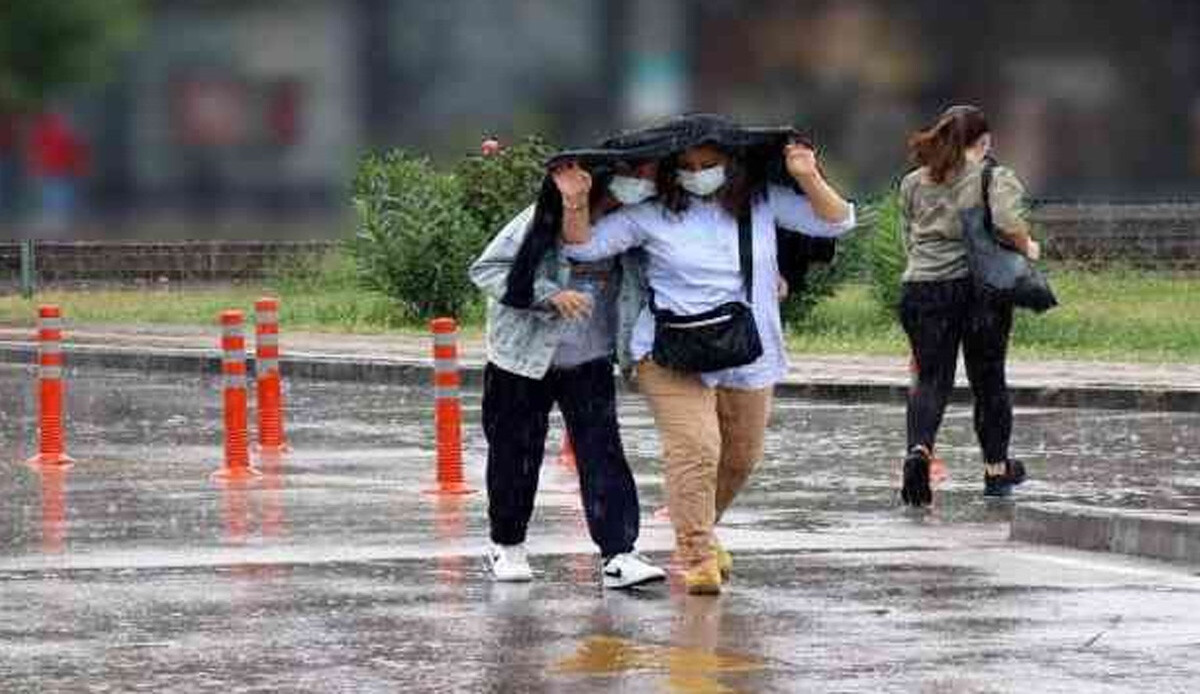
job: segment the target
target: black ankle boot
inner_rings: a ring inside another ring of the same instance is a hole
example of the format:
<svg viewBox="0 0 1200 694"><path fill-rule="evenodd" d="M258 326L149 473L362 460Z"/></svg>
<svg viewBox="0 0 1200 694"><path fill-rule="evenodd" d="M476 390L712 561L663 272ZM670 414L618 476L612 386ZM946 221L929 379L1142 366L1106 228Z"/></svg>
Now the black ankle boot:
<svg viewBox="0 0 1200 694"><path fill-rule="evenodd" d="M997 474L988 474L985 470L984 483L984 496L1002 498L1010 496L1014 487L1025 481L1027 476L1024 464L1020 460L1010 459L1005 462L1004 472Z"/></svg>
<svg viewBox="0 0 1200 694"><path fill-rule="evenodd" d="M922 449L914 448L905 459L904 463L903 484L901 492L901 499L906 505L917 507L932 504L932 493L930 485L930 458Z"/></svg>

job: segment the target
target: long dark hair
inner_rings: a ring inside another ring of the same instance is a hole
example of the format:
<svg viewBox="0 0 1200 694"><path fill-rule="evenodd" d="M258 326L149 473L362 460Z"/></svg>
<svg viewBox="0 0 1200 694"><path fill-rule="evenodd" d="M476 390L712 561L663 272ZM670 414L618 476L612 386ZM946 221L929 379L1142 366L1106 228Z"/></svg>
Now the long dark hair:
<svg viewBox="0 0 1200 694"><path fill-rule="evenodd" d="M544 259L556 246L563 217L562 197L550 175L543 179L542 186L530 225L509 271L505 293L501 300L504 304L517 308L531 308L533 301L533 291L537 269ZM592 170L593 183L589 197L589 205L593 211L598 209L606 195L608 182L611 178L611 172L606 168Z"/></svg>
<svg viewBox="0 0 1200 694"><path fill-rule="evenodd" d="M547 175L543 180L542 186L530 225L508 274L506 291L501 301L505 304L517 308L530 308L533 302L533 288L537 268L546 254L553 249L558 235L563 213L561 196L552 178Z"/></svg>
<svg viewBox="0 0 1200 694"><path fill-rule="evenodd" d="M914 164L927 168L930 180L937 184L945 183L963 164L965 150L974 144L985 134L991 132L983 110L971 105L958 105L946 110L931 127L917 132L910 136L908 144L911 159Z"/></svg>
<svg viewBox="0 0 1200 694"><path fill-rule="evenodd" d="M726 171L726 183L715 195L716 200L727 213L736 218L748 210L754 200L766 192L765 177L754 172L756 160L745 156L744 152L725 148L714 144L702 145L715 147L727 156ZM680 152L670 158L659 169L657 182L663 207L671 213L679 214L686 210L692 195L682 188L677 179Z"/></svg>

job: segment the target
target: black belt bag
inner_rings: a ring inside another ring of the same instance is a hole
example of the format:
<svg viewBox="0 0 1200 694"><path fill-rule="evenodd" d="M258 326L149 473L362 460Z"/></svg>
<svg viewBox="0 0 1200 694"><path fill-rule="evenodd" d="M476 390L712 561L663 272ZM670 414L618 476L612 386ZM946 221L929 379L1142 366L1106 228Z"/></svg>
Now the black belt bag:
<svg viewBox="0 0 1200 694"><path fill-rule="evenodd" d="M690 373L710 372L750 364L763 354L761 340L751 307L752 303L753 253L750 217L748 211L739 217L739 256L747 302L728 302L701 314L681 315L656 308L651 290L650 303L655 320L655 335L652 356L655 363L674 370Z"/></svg>
<svg viewBox="0 0 1200 694"><path fill-rule="evenodd" d="M704 313L680 316L667 312L655 312L655 335L652 357L657 364L682 372L709 372L748 364L757 359L764 352L751 308L740 302L730 302Z"/></svg>

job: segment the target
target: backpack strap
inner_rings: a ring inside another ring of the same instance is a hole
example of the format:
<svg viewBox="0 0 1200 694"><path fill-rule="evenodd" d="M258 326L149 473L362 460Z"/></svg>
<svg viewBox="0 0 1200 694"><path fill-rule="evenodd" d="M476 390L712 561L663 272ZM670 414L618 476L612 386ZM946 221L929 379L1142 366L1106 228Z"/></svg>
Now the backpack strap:
<svg viewBox="0 0 1200 694"><path fill-rule="evenodd" d="M994 236L993 218L990 202L990 190L993 177L993 171L996 165L995 160L988 156L984 162L983 168L981 173L982 193L982 202L984 210L984 218L985 228Z"/></svg>
<svg viewBox="0 0 1200 694"><path fill-rule="evenodd" d="M753 249L752 226L752 204L748 204L746 210L738 217L739 235L739 260L747 302L753 305Z"/></svg>

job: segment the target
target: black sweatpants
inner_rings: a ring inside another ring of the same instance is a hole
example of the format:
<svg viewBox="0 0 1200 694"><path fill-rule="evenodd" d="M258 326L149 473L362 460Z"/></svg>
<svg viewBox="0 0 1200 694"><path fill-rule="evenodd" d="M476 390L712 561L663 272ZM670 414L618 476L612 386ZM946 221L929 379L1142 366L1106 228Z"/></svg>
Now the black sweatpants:
<svg viewBox="0 0 1200 694"><path fill-rule="evenodd" d="M974 426L986 463L1007 461L1012 428L1012 406L1006 383L1005 362L1013 315L1012 304L994 302L979 295L968 278L958 280L904 283L899 315L917 363L917 381L908 398L907 421L908 450L920 445L932 450L954 382L960 344L974 400Z"/></svg>
<svg viewBox="0 0 1200 694"><path fill-rule="evenodd" d="M491 540L505 546L524 542L535 499L548 429L548 416L552 406L558 404L575 450L583 507L591 536L604 558L633 550L639 531L639 505L635 483L619 435L612 361L605 358L567 369L551 369L542 380L529 379L504 370L490 363L486 366L483 405L483 424L489 447L487 477Z"/></svg>

